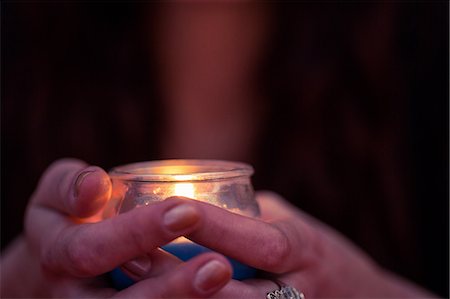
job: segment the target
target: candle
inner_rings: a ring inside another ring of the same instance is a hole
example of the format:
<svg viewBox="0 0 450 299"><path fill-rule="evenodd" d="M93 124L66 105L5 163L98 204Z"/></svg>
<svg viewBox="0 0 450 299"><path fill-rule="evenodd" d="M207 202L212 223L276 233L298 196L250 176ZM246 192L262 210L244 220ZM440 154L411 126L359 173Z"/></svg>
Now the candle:
<svg viewBox="0 0 450 299"><path fill-rule="evenodd" d="M186 261L193 257L211 250L206 247L200 245L195 243L188 240L183 237L181 237L176 240L162 247L166 251L176 256L182 260ZM233 279L241 280L254 277L256 273L256 269L253 268L241 263L234 259L228 258L233 268Z"/></svg>
<svg viewBox="0 0 450 299"><path fill-rule="evenodd" d="M172 196L182 196L194 200L203 201L226 209L235 213L253 217L259 217L259 208L254 198L254 194L250 179L253 169L248 165L242 163L213 160L165 160L138 163L117 167L110 172L113 188L113 195L108 207L105 211L105 217L142 207L156 201L161 201ZM197 255L211 250L182 237L181 237L161 248L185 261ZM233 278L240 280L255 276L256 270L233 259L229 259L233 267ZM113 273L113 279L120 289L133 283L129 278L126 282L126 276L117 269Z"/></svg>

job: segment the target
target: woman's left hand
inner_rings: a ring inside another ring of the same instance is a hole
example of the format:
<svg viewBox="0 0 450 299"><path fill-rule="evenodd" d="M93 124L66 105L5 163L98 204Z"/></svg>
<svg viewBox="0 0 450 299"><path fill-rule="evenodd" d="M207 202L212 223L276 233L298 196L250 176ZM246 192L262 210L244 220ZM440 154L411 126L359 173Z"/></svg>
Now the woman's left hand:
<svg viewBox="0 0 450 299"><path fill-rule="evenodd" d="M265 274L261 278L242 281L232 281L213 297L234 298L266 298L267 293L279 288L275 281L291 286L304 293L306 298L323 297L398 297L417 297L434 297L420 288L382 269L364 253L337 232L302 212L277 195L269 192L256 195L261 209L261 219L255 219L238 215L208 204L191 201L201 212L203 222L196 231L186 236L191 240L255 268L263 270Z"/></svg>

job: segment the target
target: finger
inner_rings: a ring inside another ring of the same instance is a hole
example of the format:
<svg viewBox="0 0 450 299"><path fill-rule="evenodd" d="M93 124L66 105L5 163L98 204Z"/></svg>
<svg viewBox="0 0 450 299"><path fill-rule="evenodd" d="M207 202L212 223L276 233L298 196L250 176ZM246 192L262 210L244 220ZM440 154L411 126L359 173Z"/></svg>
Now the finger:
<svg viewBox="0 0 450 299"><path fill-rule="evenodd" d="M295 220L291 218L282 218L272 223L265 222L261 220L247 217L232 213L224 209L200 202L194 201L201 210L204 224L186 237L211 249L215 250L250 266L270 272L283 273L308 263L311 261L311 256L315 255L314 251L317 241L312 227L304 222ZM273 201L272 209L284 209L277 202ZM263 205L262 210L267 210Z"/></svg>
<svg viewBox="0 0 450 299"><path fill-rule="evenodd" d="M276 280L256 279L251 279L243 281L232 280L216 293L212 297L218 299L243 298L266 298L267 294L276 290L280 290L280 284L281 280L275 281ZM296 283L289 283L294 280L288 278L284 279L282 283L295 288L305 294L312 294L308 290L312 288L306 289L300 288L299 286L307 285L305 282L306 280L302 278L298 279L299 278L295 279Z"/></svg>
<svg viewBox="0 0 450 299"><path fill-rule="evenodd" d="M88 277L104 273L111 270L117 266L166 244L176 238L191 232L200 226L200 214L192 202L180 199L171 199L133 210L115 217L96 223L73 225L67 224L63 230L52 227L54 222L63 221L46 209L35 209L34 213L41 213L30 218L30 225L33 225L33 219L36 228L40 225L41 232L35 232L39 237L37 241L41 249L41 259L45 267L53 271L67 273L81 277Z"/></svg>
<svg viewBox="0 0 450 299"><path fill-rule="evenodd" d="M271 293L280 289L281 285L295 288L299 293L303 293L306 298L310 298L312 293L312 289L311 285L307 283L305 277L298 277L298 274L295 280L288 277L277 278L273 280L257 279L246 280L245 282L236 281L232 281L228 284L215 295L214 298L267 298L268 293ZM274 295L269 298L281 298Z"/></svg>
<svg viewBox="0 0 450 299"><path fill-rule="evenodd" d="M232 268L226 258L216 253L207 253L196 257L164 274L160 276L143 280L117 294L115 298L139 298L143 297L160 298L203 298L211 296L227 284L231 280Z"/></svg>
<svg viewBox="0 0 450 299"><path fill-rule="evenodd" d="M84 217L91 216L103 207L109 198L111 190L111 185L109 177L105 171L98 167L94 166L88 166L83 162L73 159L63 159L52 164L44 173L32 198L32 205L37 205L49 208L62 213L78 217Z"/></svg>
<svg viewBox="0 0 450 299"><path fill-rule="evenodd" d="M274 192L268 191L258 191L255 197L259 204L261 212L261 219L268 222L275 222L280 220L284 220L294 218L303 222L310 226L320 228L320 230L329 230L329 228L321 222L306 213L305 213L287 201L282 197Z"/></svg>
<svg viewBox="0 0 450 299"><path fill-rule="evenodd" d="M50 275L46 272L46 277L48 280L48 286L46 286L48 298L109 298L118 292L109 286L109 282L106 276L89 279L76 279L65 276Z"/></svg>
<svg viewBox="0 0 450 299"><path fill-rule="evenodd" d="M134 280L137 281L152 277L158 276L164 273L173 269L181 263L181 260L169 253L165 251L158 248L152 251L147 254L134 259L121 265L121 270L128 276Z"/></svg>
<svg viewBox="0 0 450 299"><path fill-rule="evenodd" d="M295 207L285 200L279 195L273 192L269 191L259 191L255 193L255 197L260 207L261 215L261 219L271 222L280 219L285 219L293 216L297 208Z"/></svg>

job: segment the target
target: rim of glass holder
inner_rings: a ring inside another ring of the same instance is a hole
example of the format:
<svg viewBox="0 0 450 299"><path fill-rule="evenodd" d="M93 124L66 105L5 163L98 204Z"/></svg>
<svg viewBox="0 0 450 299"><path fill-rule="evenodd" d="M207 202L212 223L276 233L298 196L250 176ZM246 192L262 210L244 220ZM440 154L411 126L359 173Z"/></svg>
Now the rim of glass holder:
<svg viewBox="0 0 450 299"><path fill-rule="evenodd" d="M143 162L132 163L116 167L110 170L109 174L112 179L116 179L130 181L155 182L179 182L216 180L220 180L247 176L251 176L254 172L253 167L245 163L239 162L219 160L187 159L171 159L167 160L158 160Z"/></svg>

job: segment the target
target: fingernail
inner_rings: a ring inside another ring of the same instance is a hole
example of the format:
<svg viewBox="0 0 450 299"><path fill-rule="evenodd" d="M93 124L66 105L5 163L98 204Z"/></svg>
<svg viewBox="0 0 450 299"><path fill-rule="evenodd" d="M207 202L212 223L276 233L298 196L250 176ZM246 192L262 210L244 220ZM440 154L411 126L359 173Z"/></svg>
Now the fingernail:
<svg viewBox="0 0 450 299"><path fill-rule="evenodd" d="M201 267L198 271L195 277L194 282L194 286L201 291L206 292L216 288L223 284L229 280L231 276L231 271L227 266L220 262L216 260L212 260Z"/></svg>
<svg viewBox="0 0 450 299"><path fill-rule="evenodd" d="M199 215L196 209L192 205L186 204L178 205L171 209L164 215L163 224L172 231L179 231L187 228L195 224L199 219Z"/></svg>
<svg viewBox="0 0 450 299"><path fill-rule="evenodd" d="M132 274L142 278L144 276L151 271L151 260L148 256L144 256L135 259L124 264L121 266L124 268Z"/></svg>
<svg viewBox="0 0 450 299"><path fill-rule="evenodd" d="M94 170L88 170L81 172L77 177L75 183L74 194L75 198L77 198L79 194L80 189L83 182L86 178L88 176L92 173L96 171Z"/></svg>

